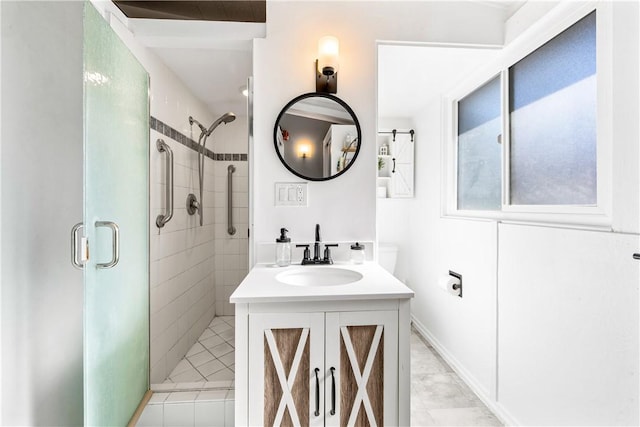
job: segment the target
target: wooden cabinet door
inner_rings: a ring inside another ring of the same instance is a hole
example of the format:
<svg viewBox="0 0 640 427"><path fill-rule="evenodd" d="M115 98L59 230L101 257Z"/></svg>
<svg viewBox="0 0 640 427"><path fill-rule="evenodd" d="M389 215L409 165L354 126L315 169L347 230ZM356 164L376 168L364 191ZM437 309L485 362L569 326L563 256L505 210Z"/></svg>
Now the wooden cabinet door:
<svg viewBox="0 0 640 427"><path fill-rule="evenodd" d="M325 328L325 426L392 426L398 424L398 404L397 399L398 377L398 311L376 311L374 312L359 312L327 313Z"/></svg>
<svg viewBox="0 0 640 427"><path fill-rule="evenodd" d="M324 313L305 313L269 314L249 314L249 424L253 426L324 426L323 410L324 402L323 385L324 357Z"/></svg>

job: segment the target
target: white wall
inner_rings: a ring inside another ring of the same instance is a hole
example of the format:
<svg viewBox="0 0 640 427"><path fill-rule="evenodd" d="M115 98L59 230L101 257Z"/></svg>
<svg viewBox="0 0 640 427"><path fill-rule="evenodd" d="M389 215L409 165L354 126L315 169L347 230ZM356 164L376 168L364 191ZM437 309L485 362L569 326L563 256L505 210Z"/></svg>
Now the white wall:
<svg viewBox="0 0 640 427"><path fill-rule="evenodd" d="M613 3L613 110L604 113L613 118L613 192L612 233L446 218L441 218L442 141L443 137L441 104L430 104L416 114L416 197L412 200L379 200L379 223L388 216L409 217L408 224L397 228L401 250L397 275L417 292L411 308L418 327L463 377L507 423L529 425L549 425L638 424L639 339L638 310L639 270L630 255L640 247L638 235L638 6L633 3ZM538 6L518 13L507 27L510 41L535 22L543 13ZM450 296L438 289L437 283L450 269L463 274L463 299Z"/></svg>
<svg viewBox="0 0 640 427"><path fill-rule="evenodd" d="M440 351L446 351L452 364L474 388L488 396L496 396L496 282L497 250L497 225L490 221L469 221L454 219L442 219L440 215L441 178L440 174L441 160L441 105L439 100L434 100L417 113L413 120L416 133L415 156L415 197L411 199L378 199L378 229L380 241L395 243L399 248L398 260L395 275L415 291L416 295L412 303L412 311L416 325ZM449 269L463 275L463 299L453 297L438 287L438 282L448 275ZM387 122L386 127L395 127L393 122Z"/></svg>
<svg viewBox="0 0 640 427"><path fill-rule="evenodd" d="M2 425L83 425L82 354L82 320L83 288L82 273L71 266L69 236L72 225L82 220L83 103L82 60L82 3L2 2L2 162L0 167L2 184L2 297ZM42 72L44 65L49 72Z"/></svg>
<svg viewBox="0 0 640 427"><path fill-rule="evenodd" d="M321 224L323 240L375 240L376 114L375 100L376 40L391 40L502 44L502 20L495 8L467 2L267 2L268 29L266 39L254 41L255 142L254 146L253 193L254 224L252 234L255 248L258 243L273 241L281 227L286 226L295 241L314 240L314 224ZM309 183L308 208L274 207L274 182L296 182L301 180L289 173L279 161L273 145L273 128L275 119L284 105L298 94L315 91L314 68L318 39L328 33L340 39L340 65L337 95L351 106L359 119L363 135L359 157L349 172L331 181Z"/></svg>
<svg viewBox="0 0 640 427"><path fill-rule="evenodd" d="M498 401L519 423L529 425L638 425L638 382L639 378L638 325L639 282L637 262L630 255L638 250L638 236L618 233L607 233L501 224L499 228L498 322Z"/></svg>

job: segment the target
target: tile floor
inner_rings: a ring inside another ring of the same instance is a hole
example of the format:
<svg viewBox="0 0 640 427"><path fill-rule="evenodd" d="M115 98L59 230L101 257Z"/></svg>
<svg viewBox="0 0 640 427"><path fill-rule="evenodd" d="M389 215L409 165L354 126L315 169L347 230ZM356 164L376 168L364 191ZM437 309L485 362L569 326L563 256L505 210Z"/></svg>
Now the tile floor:
<svg viewBox="0 0 640 427"><path fill-rule="evenodd" d="M503 425L437 353L430 344L423 340L413 328L410 339L411 358L411 426L499 426Z"/></svg>
<svg viewBox="0 0 640 427"><path fill-rule="evenodd" d="M186 355L176 366L164 383L183 383L206 382L234 380L235 336L235 325L234 316L215 317Z"/></svg>

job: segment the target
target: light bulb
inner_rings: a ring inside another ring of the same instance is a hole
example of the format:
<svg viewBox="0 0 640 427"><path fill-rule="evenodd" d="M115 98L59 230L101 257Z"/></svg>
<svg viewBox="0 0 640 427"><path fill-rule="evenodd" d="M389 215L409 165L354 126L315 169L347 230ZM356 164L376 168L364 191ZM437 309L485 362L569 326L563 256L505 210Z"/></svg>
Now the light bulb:
<svg viewBox="0 0 640 427"><path fill-rule="evenodd" d="M320 38L318 44L318 72L328 76L332 75L338 71L339 63L339 42L337 38L332 36L325 36Z"/></svg>

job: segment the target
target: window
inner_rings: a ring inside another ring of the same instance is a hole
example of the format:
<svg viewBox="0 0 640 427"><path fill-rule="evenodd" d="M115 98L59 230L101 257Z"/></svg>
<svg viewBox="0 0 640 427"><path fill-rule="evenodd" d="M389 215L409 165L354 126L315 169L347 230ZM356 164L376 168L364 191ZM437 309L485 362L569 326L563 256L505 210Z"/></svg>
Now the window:
<svg viewBox="0 0 640 427"><path fill-rule="evenodd" d="M593 12L514 65L509 70L510 175L510 203L516 205L596 205L596 30L595 12Z"/></svg>
<svg viewBox="0 0 640 427"><path fill-rule="evenodd" d="M458 209L483 210L499 210L501 206L501 147L498 143L498 135L502 133L500 77L496 77L458 102L458 159L457 176L458 188L457 203Z"/></svg>
<svg viewBox="0 0 640 427"><path fill-rule="evenodd" d="M457 101L457 165L456 206L458 210L497 211L526 206L535 211L536 207L565 206L593 207L597 205L597 131L596 54L596 12L593 11L540 47L506 69L501 74ZM501 109L502 104L507 110L507 117Z"/></svg>

